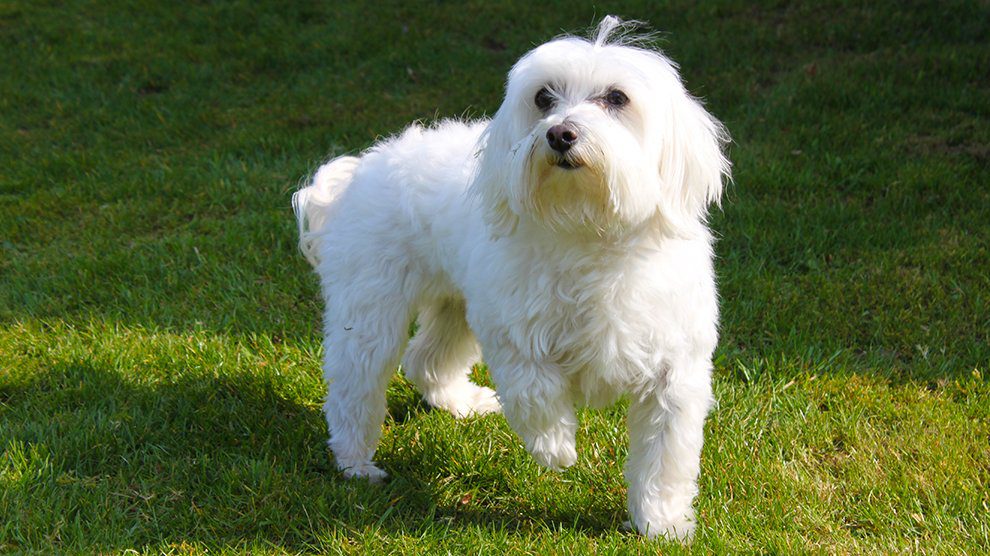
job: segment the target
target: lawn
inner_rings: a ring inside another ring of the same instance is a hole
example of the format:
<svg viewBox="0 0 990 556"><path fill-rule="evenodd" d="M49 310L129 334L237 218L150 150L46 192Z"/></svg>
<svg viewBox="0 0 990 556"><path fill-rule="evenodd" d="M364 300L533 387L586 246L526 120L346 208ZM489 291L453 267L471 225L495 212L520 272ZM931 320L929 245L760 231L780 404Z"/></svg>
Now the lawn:
<svg viewBox="0 0 990 556"><path fill-rule="evenodd" d="M689 552L990 553L990 59L990 9L985 2L638 2L582 3L396 2L45 2L4 0L0 13L0 552L71 553L365 553L540 554ZM412 120L491 114L500 102L505 71L527 49L563 31L582 31L607 12L651 22L665 51L681 64L686 83L731 130L735 181L714 217L723 318L715 381L718 406L708 421L698 508L700 527L691 547L652 542L620 529L626 514L621 470L626 451L624 408L582 412L578 465L560 474L539 469L499 415L463 421L430 409L398 374L389 389L389 414L377 459L393 477L384 487L342 480L326 449L321 397L318 282L297 250L289 196L328 155L359 151Z"/></svg>

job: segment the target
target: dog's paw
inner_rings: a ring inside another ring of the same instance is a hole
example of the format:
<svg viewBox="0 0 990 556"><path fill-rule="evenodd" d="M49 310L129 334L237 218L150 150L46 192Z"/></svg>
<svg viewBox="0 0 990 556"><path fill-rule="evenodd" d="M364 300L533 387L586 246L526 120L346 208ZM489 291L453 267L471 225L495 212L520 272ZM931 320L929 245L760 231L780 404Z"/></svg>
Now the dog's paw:
<svg viewBox="0 0 990 556"><path fill-rule="evenodd" d="M662 539L684 543L689 543L693 536L695 525L694 521L685 520L675 523L655 523L637 524L636 528L642 534L652 539Z"/></svg>
<svg viewBox="0 0 990 556"><path fill-rule="evenodd" d="M633 523L627 522L623 525L630 530L634 527L637 532L651 539L661 539L689 544L693 536L696 526L692 511L672 519L661 519L633 518Z"/></svg>
<svg viewBox="0 0 990 556"><path fill-rule="evenodd" d="M486 387L473 385L460 411L454 415L461 417L472 415L482 415L501 412L501 406L497 398L495 391Z"/></svg>
<svg viewBox="0 0 990 556"><path fill-rule="evenodd" d="M366 462L342 468L343 476L348 479L365 479L374 484L380 484L388 477L387 473L379 468L371 462Z"/></svg>
<svg viewBox="0 0 990 556"><path fill-rule="evenodd" d="M535 439L531 444L527 443L528 450L538 464L550 470L560 471L574 465L577 460L576 444L570 439L563 439L556 435L544 435Z"/></svg>
<svg viewBox="0 0 990 556"><path fill-rule="evenodd" d="M458 418L501 412L501 406L494 391L490 388L479 386L466 381L455 388L448 388L427 397L428 402L435 407L446 410Z"/></svg>

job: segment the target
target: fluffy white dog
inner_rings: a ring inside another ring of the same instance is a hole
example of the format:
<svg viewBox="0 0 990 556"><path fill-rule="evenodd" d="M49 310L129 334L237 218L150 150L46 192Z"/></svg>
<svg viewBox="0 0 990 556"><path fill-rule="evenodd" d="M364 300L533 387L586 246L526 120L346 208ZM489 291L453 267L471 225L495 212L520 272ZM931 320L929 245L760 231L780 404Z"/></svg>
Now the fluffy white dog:
<svg viewBox="0 0 990 556"><path fill-rule="evenodd" d="M602 406L629 395L628 507L634 527L648 536L690 537L705 418L712 404L711 355L716 345L718 312L711 235L705 223L708 206L719 199L730 165L722 151L725 129L683 87L673 62L627 35L627 26L613 16L603 19L593 39L558 38L536 48L517 61L509 74L504 102L491 121L446 121L427 128L414 125L356 157L340 157L322 166L293 200L301 233L300 246L320 276L325 305L325 377L330 387L325 406L332 450L345 476L380 480L386 474L372 462L386 412L385 389L398 362L429 403L459 417L501 411L539 465L558 470L576 463L576 405ZM483 353L497 391L472 384L467 374ZM409 322L418 317L419 330L405 350Z"/></svg>

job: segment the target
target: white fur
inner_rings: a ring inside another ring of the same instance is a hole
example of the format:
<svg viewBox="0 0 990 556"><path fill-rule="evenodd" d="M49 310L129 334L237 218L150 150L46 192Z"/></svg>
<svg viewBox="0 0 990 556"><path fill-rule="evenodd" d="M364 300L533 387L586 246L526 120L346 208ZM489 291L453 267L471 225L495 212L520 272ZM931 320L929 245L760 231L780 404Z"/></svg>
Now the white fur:
<svg viewBox="0 0 990 556"><path fill-rule="evenodd" d="M576 405L602 406L629 395L628 507L634 527L646 535L685 539L691 535L704 420L712 404L711 355L716 345L718 309L712 262L712 238L705 224L707 206L718 201L729 164L722 152L725 131L683 87L673 63L659 53L615 37L625 26L608 16L592 41L572 37L553 40L529 52L512 67L503 104L491 121L444 121L428 129L414 124L397 137L380 142L359 157L342 157L325 164L293 199L301 232L300 245L320 276L325 305L325 377L330 386L325 407L335 458L345 475L381 479L386 475L372 462L385 416L385 389L398 362L429 403L460 416L501 411L539 464L557 470L575 463ZM546 138L548 128L563 121L577 128L580 137L569 155L583 166L564 170ZM469 382L467 373L483 352L498 393ZM535 106L534 95L544 86L554 91L556 103L544 113ZM611 89L622 89L630 103L616 110L601 99ZM420 328L403 355L409 322L418 316Z"/></svg>

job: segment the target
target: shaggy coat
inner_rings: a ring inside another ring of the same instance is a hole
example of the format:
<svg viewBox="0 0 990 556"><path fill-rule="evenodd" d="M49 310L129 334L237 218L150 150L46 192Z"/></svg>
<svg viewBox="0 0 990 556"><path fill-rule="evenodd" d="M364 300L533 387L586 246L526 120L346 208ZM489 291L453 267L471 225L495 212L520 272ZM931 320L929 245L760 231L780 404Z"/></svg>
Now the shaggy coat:
<svg viewBox="0 0 990 556"><path fill-rule="evenodd" d="M633 526L646 535L687 538L692 531L705 417L712 405L711 356L716 345L718 313L711 235L705 223L707 207L719 199L730 166L722 151L725 130L682 85L673 62L621 35L626 26L611 16L602 22L594 39L561 38L539 46L517 62L509 74L504 102L491 120L442 122L429 128L413 125L396 137L378 143L359 157L340 157L324 165L294 199L301 235L300 246L320 276L325 306L325 376L329 387L325 408L333 454L345 475L379 480L386 475L373 461L386 411L385 390L398 363L430 404L460 417L501 411L539 465L559 470L575 463L576 405L601 406L629 396L628 506ZM497 391L472 384L467 374L483 353ZM418 318L419 330L406 347L409 322Z"/></svg>

